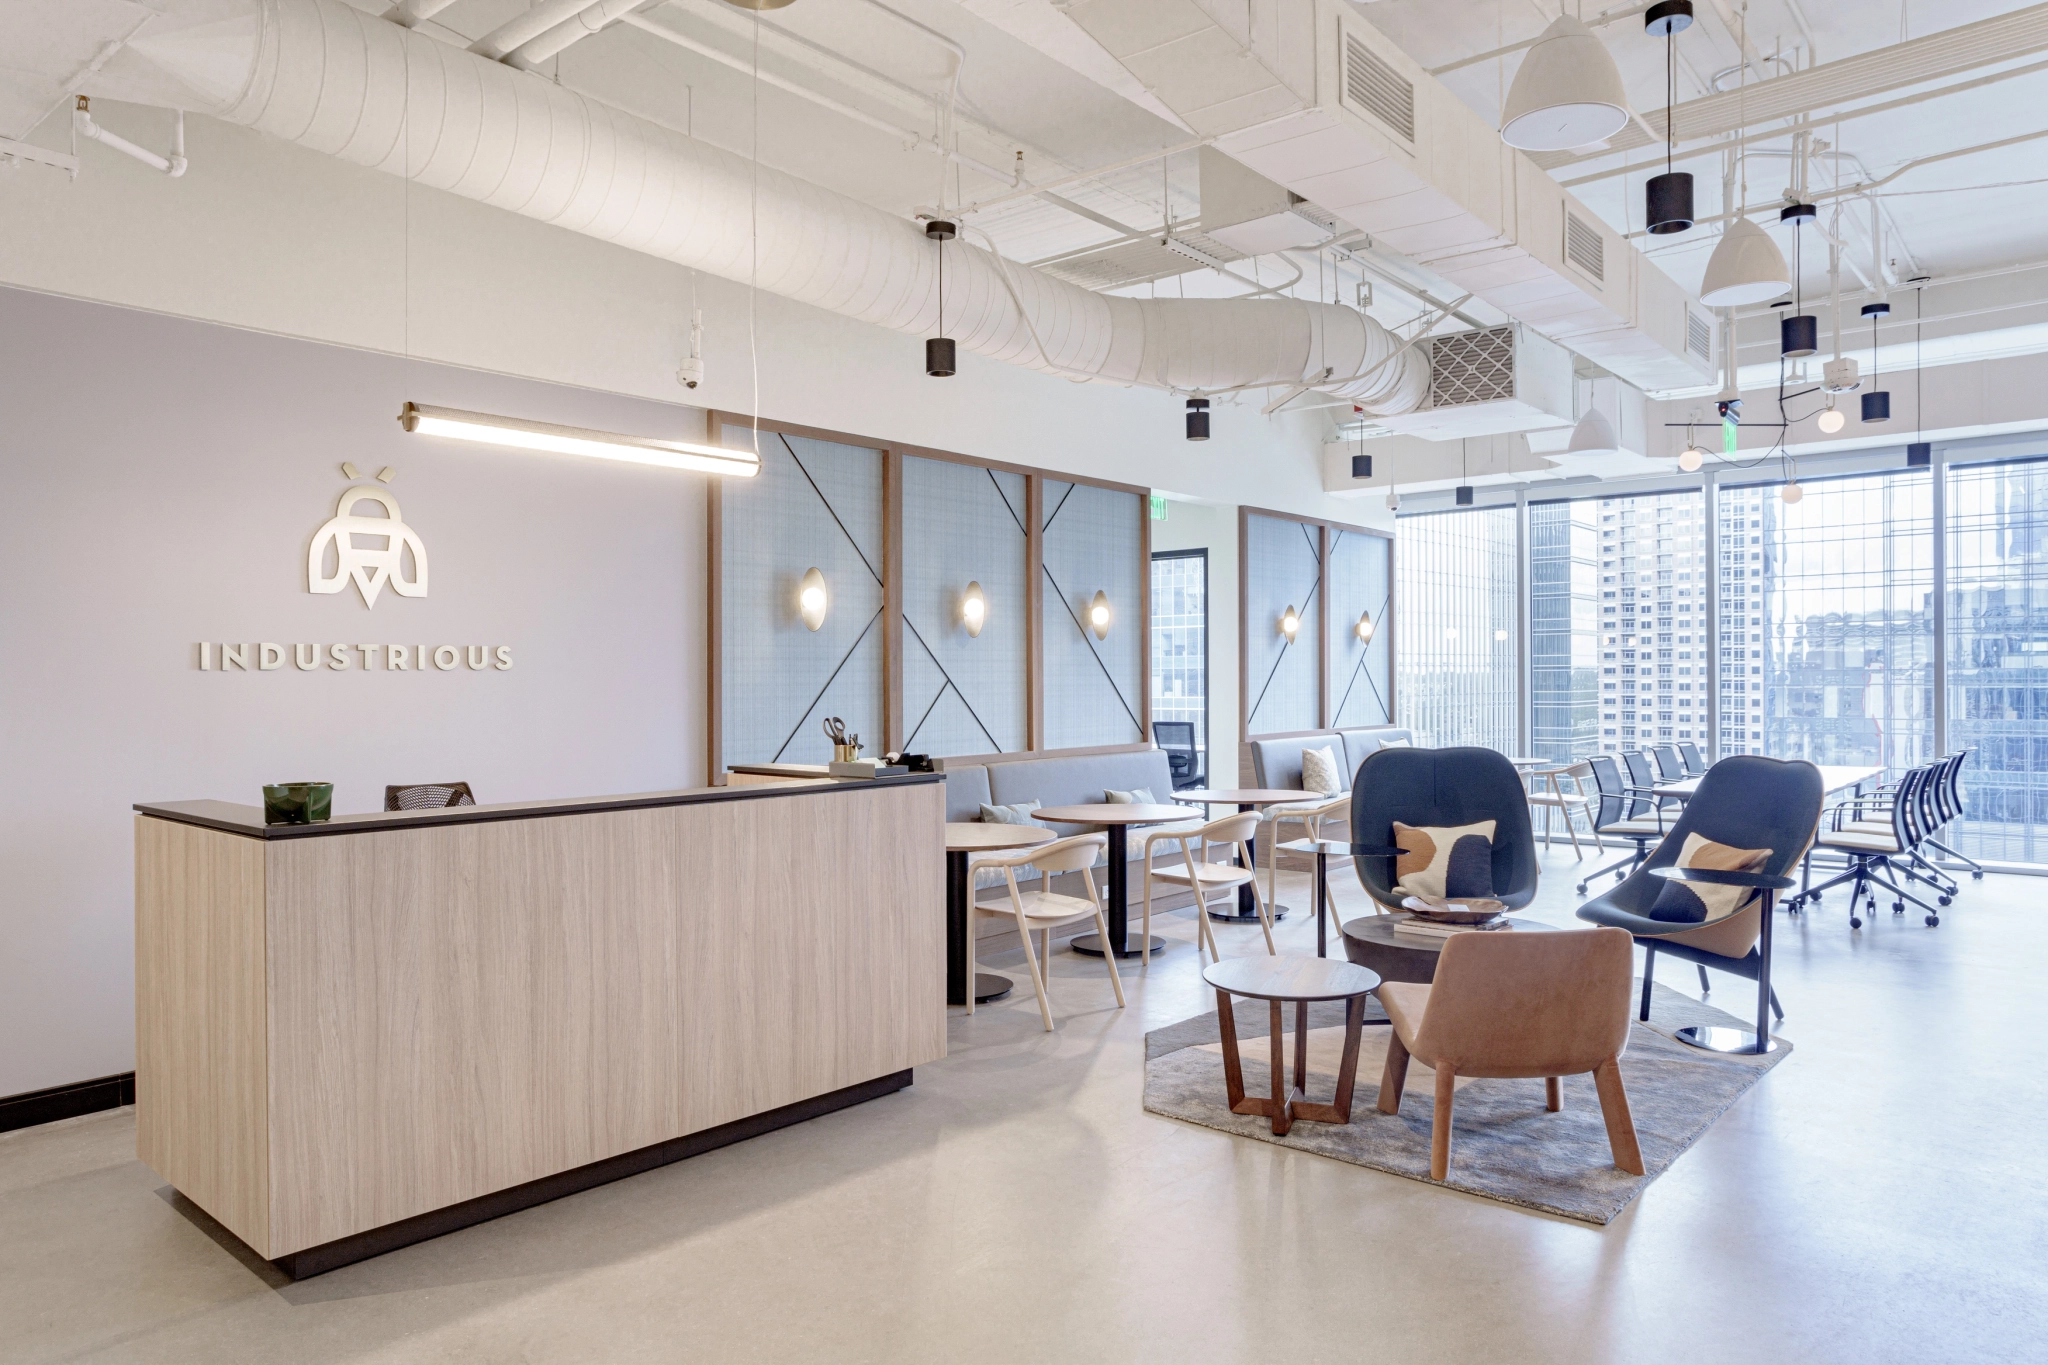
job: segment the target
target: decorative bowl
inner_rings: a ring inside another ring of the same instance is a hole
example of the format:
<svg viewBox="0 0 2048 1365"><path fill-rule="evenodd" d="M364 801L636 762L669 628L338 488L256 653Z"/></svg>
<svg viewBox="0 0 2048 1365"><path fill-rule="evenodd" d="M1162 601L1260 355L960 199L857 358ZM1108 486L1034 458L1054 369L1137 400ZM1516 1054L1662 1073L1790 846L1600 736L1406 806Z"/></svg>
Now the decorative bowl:
<svg viewBox="0 0 2048 1365"><path fill-rule="evenodd" d="M1489 898L1469 898L1453 901L1432 897L1409 895L1403 903L1403 907L1419 919L1448 924L1484 924L1501 917L1508 909L1502 901Z"/></svg>
<svg viewBox="0 0 2048 1365"><path fill-rule="evenodd" d="M296 782L264 785L264 821L268 825L317 823L330 820L334 784L322 782Z"/></svg>

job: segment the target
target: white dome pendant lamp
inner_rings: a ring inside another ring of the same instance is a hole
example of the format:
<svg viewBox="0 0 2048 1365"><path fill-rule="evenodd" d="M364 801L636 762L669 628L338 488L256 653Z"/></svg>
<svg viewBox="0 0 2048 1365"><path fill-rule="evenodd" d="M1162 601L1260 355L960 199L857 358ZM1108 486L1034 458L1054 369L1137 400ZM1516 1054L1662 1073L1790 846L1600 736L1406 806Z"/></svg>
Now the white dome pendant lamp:
<svg viewBox="0 0 2048 1365"><path fill-rule="evenodd" d="M1563 15L1553 21L1528 51L1517 72L1502 109L1501 139L1508 145L1526 151L1559 151L1601 142L1621 130L1630 120L1629 106L1620 73L1603 42L1575 17Z"/></svg>
<svg viewBox="0 0 2048 1365"><path fill-rule="evenodd" d="M1765 230L1745 217L1738 216L1729 223L1707 264L1700 294L1701 302L1710 308L1732 307L1764 302L1783 295L1791 286L1791 275L1781 250Z"/></svg>
<svg viewBox="0 0 2048 1365"><path fill-rule="evenodd" d="M1589 393L1588 409L1575 425L1565 453L1572 455L1587 454L1612 454L1617 452L1619 447L1613 427L1597 408L1597 392Z"/></svg>

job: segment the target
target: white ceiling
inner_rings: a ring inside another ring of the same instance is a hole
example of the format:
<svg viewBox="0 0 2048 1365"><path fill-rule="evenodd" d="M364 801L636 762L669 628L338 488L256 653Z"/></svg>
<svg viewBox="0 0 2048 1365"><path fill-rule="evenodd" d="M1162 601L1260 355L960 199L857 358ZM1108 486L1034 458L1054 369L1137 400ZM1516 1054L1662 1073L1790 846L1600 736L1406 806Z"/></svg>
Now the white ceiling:
<svg viewBox="0 0 2048 1365"><path fill-rule="evenodd" d="M951 59L935 38L861 0L802 0L759 18L717 0L664 0L635 16L725 55L722 62L624 23L575 45L548 65L562 84L896 213L1001 196L1010 186L982 170L952 168L942 192L939 159L930 148ZM1187 139L1187 133L1068 18L1060 0L889 0L895 9L964 48L958 119L962 154L993 169L1016 167L1031 184L1149 154ZM2047 257L2048 138L1907 171L1878 194L1896 277L1969 275ZM2040 129L2048 102L2048 50L1924 82L1860 94L1851 104L1880 103L2038 63L2044 70L1881 113L1835 119L1835 108L1819 111L1809 131L1838 152L1845 181L1881 178L1910 161ZM97 56L167 5L228 4L238 0L0 0L0 134L65 148L65 91ZM2031 6L2005 0L1748 0L1746 26L1755 83ZM1058 191L1096 217L1035 197L972 215L1012 259L1037 262L1119 240L1114 223L1144 232L1200 214L1193 154L1156 161ZM1558 0L1376 0L1359 10L1425 67L1440 67L1534 37L1556 13ZM1663 168L1658 149L1645 146L1572 160L1552 172L1621 231L1640 228L1643 179ZM1639 4L1614 4L1612 23L1592 4L1580 11L1605 36L1639 111L1657 120L1664 103L1664 45L1642 33ZM1703 96L1715 75L1738 69L1735 20L1744 0L1697 0L1700 22L1677 39L1679 103ZM1752 129L1747 174L1750 204L1778 200L1789 182L1793 128ZM1444 72L1446 85L1489 121L1521 58L1518 53ZM526 0L457 0L426 27L452 40L474 39L527 8ZM1718 230L1705 225L1679 237L1640 242L1679 283L1695 289ZM1242 293L1248 285L1199 267L1174 280L1137 287L1205 295ZM1691 160L1702 217L1722 211L1720 152ZM1839 234L1859 266L1869 270L1869 209L1859 202L1843 209ZM1354 275L1311 272L1296 292L1351 300ZM1239 265L1247 280L1283 281L1295 267L1277 256ZM1809 233L1805 258L1807 290L1825 288L1825 246ZM1415 315L1414 303L1384 289L1373 311L1391 324ZM844 106L837 111L747 76L755 60L763 72ZM1829 189L1832 172L1823 167L1808 189ZM349 0L376 13L384 0Z"/></svg>

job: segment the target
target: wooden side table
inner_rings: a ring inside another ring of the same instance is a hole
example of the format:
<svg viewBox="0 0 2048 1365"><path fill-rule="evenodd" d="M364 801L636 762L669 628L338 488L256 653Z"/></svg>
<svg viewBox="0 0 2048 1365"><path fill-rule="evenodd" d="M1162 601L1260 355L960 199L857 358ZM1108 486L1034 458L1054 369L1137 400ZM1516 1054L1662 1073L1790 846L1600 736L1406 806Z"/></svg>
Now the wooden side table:
<svg viewBox="0 0 2048 1365"><path fill-rule="evenodd" d="M1223 1049L1227 1096L1231 1113L1269 1117L1273 1134L1285 1135L1296 1120L1338 1124L1350 1122L1365 1000L1381 983L1377 974L1347 962L1301 957L1244 957L1212 963L1202 975L1217 992L1220 1041ZM1311 1103L1305 1098L1308 1003L1327 1000L1346 1000L1345 1044L1332 1103ZM1269 1001L1271 1098L1249 1098L1245 1095L1231 996L1238 995ZM1291 1088L1285 1085L1282 1005L1291 1002L1295 1005L1294 1062Z"/></svg>

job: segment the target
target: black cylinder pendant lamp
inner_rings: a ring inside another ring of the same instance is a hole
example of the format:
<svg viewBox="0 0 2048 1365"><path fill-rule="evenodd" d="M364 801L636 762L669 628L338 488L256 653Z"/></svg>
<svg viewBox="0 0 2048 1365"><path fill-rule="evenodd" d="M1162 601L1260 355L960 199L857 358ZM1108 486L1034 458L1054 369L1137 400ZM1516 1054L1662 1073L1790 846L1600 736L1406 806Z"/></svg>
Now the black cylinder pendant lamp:
<svg viewBox="0 0 2048 1365"><path fill-rule="evenodd" d="M1667 171L1650 179L1645 186L1647 231L1657 236L1685 232L1695 226L1693 175L1671 169L1675 144L1675 34L1690 26L1693 20L1692 0L1660 0L1645 12L1646 31L1653 37L1663 36L1667 44L1667 105L1666 109Z"/></svg>
<svg viewBox="0 0 2048 1365"><path fill-rule="evenodd" d="M1861 395L1861 420L1866 423L1883 422L1890 419L1889 392L1875 389L1878 371L1877 331L1879 318L1890 314L1890 304L1880 301L1864 305L1861 312L1872 321L1872 343L1870 377L1873 389Z"/></svg>
<svg viewBox="0 0 2048 1365"><path fill-rule="evenodd" d="M1781 356L1790 359L1803 358L1817 353L1817 317L1796 310L1794 315L1781 318ZM1792 264L1795 310L1803 308L1803 285L1801 274L1800 227L1816 218L1816 207L1809 203L1793 203L1781 211L1780 221L1793 226L1795 246Z"/></svg>
<svg viewBox="0 0 2048 1365"><path fill-rule="evenodd" d="M927 222L925 229L927 237L939 244L938 284L939 300L939 336L927 339L925 344L926 372L929 377L950 377L956 374L956 350L954 340L944 335L943 307L944 303L944 243L956 236L956 227L953 222L941 219L934 219Z"/></svg>
<svg viewBox="0 0 2048 1365"><path fill-rule="evenodd" d="M1207 441L1210 435L1210 401L1204 398L1192 397L1186 401L1186 439L1190 441Z"/></svg>

